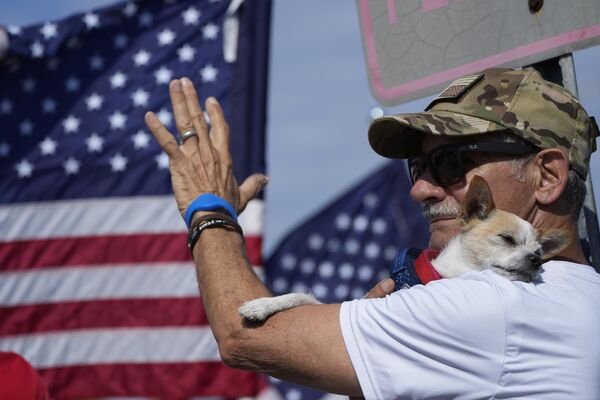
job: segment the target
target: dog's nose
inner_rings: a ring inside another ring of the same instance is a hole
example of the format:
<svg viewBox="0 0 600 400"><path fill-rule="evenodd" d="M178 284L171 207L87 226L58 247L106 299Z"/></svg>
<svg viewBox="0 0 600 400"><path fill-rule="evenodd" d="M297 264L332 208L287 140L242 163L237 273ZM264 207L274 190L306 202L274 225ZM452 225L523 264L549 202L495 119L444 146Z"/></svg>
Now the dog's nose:
<svg viewBox="0 0 600 400"><path fill-rule="evenodd" d="M530 254L528 257L529 262L531 263L532 267L537 268L538 268L541 266L542 262L541 257L535 254Z"/></svg>

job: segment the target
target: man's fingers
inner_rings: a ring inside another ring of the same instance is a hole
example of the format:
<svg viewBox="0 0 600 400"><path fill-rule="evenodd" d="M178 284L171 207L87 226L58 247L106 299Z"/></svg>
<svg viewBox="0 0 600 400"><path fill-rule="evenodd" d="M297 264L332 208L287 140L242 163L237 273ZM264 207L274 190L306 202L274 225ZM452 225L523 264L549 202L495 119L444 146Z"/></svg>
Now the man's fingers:
<svg viewBox="0 0 600 400"><path fill-rule="evenodd" d="M198 134L199 146L203 154L205 149L210 149L211 144L208 132L208 129L203 110L201 108L197 93L191 80L186 77L180 78L180 80L188 112L192 121L192 123Z"/></svg>
<svg viewBox="0 0 600 400"><path fill-rule="evenodd" d="M145 123L153 134L160 146L171 159L177 159L183 157L183 154L179 148L178 144L174 137L153 112L147 112L145 115Z"/></svg>
<svg viewBox="0 0 600 400"><path fill-rule="evenodd" d="M206 107L211 123L211 137L212 143L223 160L230 160L229 145L229 127L227 123L222 109L217 100L213 97L209 97L206 101Z"/></svg>
<svg viewBox="0 0 600 400"><path fill-rule="evenodd" d="M182 87L181 81L176 79L171 81L169 85L169 91L177 129L180 135L195 129L187 107L186 100ZM186 154L192 154L198 151L198 140L197 136L192 136L185 140L182 145Z"/></svg>
<svg viewBox="0 0 600 400"><path fill-rule="evenodd" d="M389 294L393 293L395 290L395 284L394 280L390 278L386 278L377 283L377 285L370 290L364 297L365 299L374 298L380 298L384 297Z"/></svg>
<svg viewBox="0 0 600 400"><path fill-rule="evenodd" d="M252 175L245 179L239 188L240 199L238 212L241 213L249 201L256 197L260 192L268 183L268 177L262 174L256 174Z"/></svg>

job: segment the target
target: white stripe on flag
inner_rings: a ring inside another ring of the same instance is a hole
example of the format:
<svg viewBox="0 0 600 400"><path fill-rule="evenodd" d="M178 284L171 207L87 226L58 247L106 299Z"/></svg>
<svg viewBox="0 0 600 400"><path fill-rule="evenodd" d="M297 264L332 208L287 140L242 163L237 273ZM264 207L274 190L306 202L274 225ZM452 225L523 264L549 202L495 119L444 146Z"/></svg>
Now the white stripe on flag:
<svg viewBox="0 0 600 400"><path fill-rule="evenodd" d="M169 297L194 297L199 295L194 267L190 262L168 263L138 264L113 266L56 268L0 273L0 304L4 306L11 306L41 303L54 303L66 301L76 301L110 299L152 298Z"/></svg>
<svg viewBox="0 0 600 400"><path fill-rule="evenodd" d="M198 327L140 328L88 330L0 337L0 350L17 352L37 368L43 368L110 363L152 363L214 361L220 360L217 344L209 326Z"/></svg>
<svg viewBox="0 0 600 400"><path fill-rule="evenodd" d="M138 264L113 266L99 266L41 269L13 272L0 272L0 306L31 305L41 303L56 303L68 301L78 301L112 299L158 298L169 297L196 297L200 295L193 264L186 262L173 262L169 263ZM263 267L255 266L254 271L263 279Z"/></svg>
<svg viewBox="0 0 600 400"><path fill-rule="evenodd" d="M0 241L44 239L59 237L92 236L125 234L186 232L186 228L172 196L153 196L151 197L136 197L81 200L72 200L52 202L27 203L0 206ZM250 202L239 220L245 235L262 235L263 201L255 199Z"/></svg>

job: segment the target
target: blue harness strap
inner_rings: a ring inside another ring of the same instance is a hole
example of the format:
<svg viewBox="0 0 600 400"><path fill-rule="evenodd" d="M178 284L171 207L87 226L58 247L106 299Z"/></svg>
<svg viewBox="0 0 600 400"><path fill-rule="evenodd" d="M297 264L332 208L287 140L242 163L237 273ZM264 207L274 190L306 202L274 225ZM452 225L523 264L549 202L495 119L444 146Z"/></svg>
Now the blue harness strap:
<svg viewBox="0 0 600 400"><path fill-rule="evenodd" d="M395 259L391 269L391 277L396 282L396 290L409 288L418 284L426 284L434 280L443 279L431 262L441 253L436 249L427 249L423 250L413 247L409 247L401 252L399 256Z"/></svg>
<svg viewBox="0 0 600 400"><path fill-rule="evenodd" d="M415 285L422 283L417 274L415 268L415 262L422 250L414 247L410 247L403 250L395 259L392 265L390 273L391 278L395 281L397 290L409 288Z"/></svg>

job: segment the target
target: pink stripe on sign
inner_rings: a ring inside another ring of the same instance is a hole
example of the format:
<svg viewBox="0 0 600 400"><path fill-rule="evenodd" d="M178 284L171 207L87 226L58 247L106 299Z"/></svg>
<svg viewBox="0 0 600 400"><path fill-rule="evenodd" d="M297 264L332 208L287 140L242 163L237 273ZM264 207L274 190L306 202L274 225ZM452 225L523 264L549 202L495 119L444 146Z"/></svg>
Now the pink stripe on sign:
<svg viewBox="0 0 600 400"><path fill-rule="evenodd" d="M395 5L395 0L387 0L388 15L390 24L395 25L397 22L397 13Z"/></svg>
<svg viewBox="0 0 600 400"><path fill-rule="evenodd" d="M436 9L441 8L448 6L449 2L449 0L422 0L422 7L424 12L428 12Z"/></svg>
<svg viewBox="0 0 600 400"><path fill-rule="evenodd" d="M381 99L389 100L421 90L442 83L447 82L464 75L500 65L519 58L539 53L559 47L596 37L600 37L600 24L579 29L518 47L438 73L428 76L394 87L386 87L381 80L379 62L377 58L375 39L369 7L369 0L361 0L359 4L360 15L365 34L365 42L370 79L374 90Z"/></svg>

